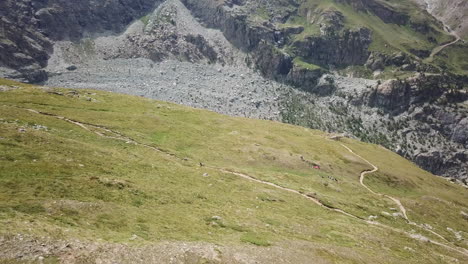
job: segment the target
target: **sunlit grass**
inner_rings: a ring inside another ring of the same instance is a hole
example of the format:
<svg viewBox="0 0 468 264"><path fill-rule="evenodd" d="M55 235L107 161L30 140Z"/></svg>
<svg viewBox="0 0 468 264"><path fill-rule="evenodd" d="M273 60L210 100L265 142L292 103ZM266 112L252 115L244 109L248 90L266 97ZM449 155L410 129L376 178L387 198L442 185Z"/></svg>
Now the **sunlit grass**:
<svg viewBox="0 0 468 264"><path fill-rule="evenodd" d="M0 234L20 233L61 238L75 238L94 241L128 242L135 235L139 238L132 243L150 243L169 240L182 241L202 241L227 245L246 244L266 247L296 240L322 244L330 249L344 247L374 259L395 262L409 259L414 263L437 263L430 255L434 253L453 254L443 249L417 242L401 234L377 227L322 208L301 196L244 179L209 167L223 168L248 174L260 179L313 195L324 203L366 219L371 215L379 217L378 221L406 231L412 229L400 218L382 216L382 211L391 212L392 202L371 194L359 185L359 173L370 166L344 149L339 143L327 139L327 135L322 132L274 122L230 117L211 112L138 97L89 90L43 89L1 80L0 84L12 89L0 94ZM429 224L448 237L447 227L457 230L468 230L467 224L459 213L467 208L466 190L423 171L399 156L376 146L346 139L347 145L379 167L382 171L368 176L367 183L377 191L401 198L411 218ZM140 143L154 146L176 155L172 157L142 146L100 136L63 120L30 112L28 108L65 117L82 122L106 127L118 131ZM405 246L419 249L411 257L399 251ZM326 256L332 260L340 259L339 254L327 252ZM304 160L321 165L319 171ZM433 197L446 202L433 202Z"/></svg>

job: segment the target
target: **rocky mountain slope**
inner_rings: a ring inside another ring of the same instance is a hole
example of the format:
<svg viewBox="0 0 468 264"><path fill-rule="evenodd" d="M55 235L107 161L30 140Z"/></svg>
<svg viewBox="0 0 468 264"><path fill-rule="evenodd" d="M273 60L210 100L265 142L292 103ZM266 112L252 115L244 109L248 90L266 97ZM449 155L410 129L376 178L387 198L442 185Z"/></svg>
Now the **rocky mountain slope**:
<svg viewBox="0 0 468 264"><path fill-rule="evenodd" d="M78 1L48 0L31 1L27 0L6 0L0 2L0 50L0 66L11 68L17 71L13 73L23 77L27 80L37 82L47 79L46 73L42 70L47 64L49 55L52 51L54 41L67 39L72 40L80 40L85 36L109 32L113 33L121 31L133 20L142 16L152 10L158 1L152 0L121 0L100 1L82 0Z"/></svg>
<svg viewBox="0 0 468 264"><path fill-rule="evenodd" d="M386 1L374 0L347 1L321 0L229 1L201 0L127 2L110 1L105 4L83 1L73 5L58 1L4 1L5 10L16 10L2 14L3 31L0 49L3 76L44 82L49 85L82 88L90 87L145 96L208 109L232 115L279 120L332 132L346 133L362 140L380 144L414 161L423 168L437 174L462 180L468 178L467 74L467 46L444 31L444 25L413 2L397 0ZM11 21L25 21L15 27Z"/></svg>
<svg viewBox="0 0 468 264"><path fill-rule="evenodd" d="M424 8L426 8L428 12L432 14L441 21L442 21L447 25L460 36L466 39L468 36L468 2L461 0L450 1L434 0L414 0Z"/></svg>
<svg viewBox="0 0 468 264"><path fill-rule="evenodd" d="M426 172L400 156L379 146L300 127L275 122L225 116L212 112L139 97L84 89L76 90L27 85L0 79L0 262L13 263L308 263L461 263L468 261L467 227L468 207L466 188Z"/></svg>

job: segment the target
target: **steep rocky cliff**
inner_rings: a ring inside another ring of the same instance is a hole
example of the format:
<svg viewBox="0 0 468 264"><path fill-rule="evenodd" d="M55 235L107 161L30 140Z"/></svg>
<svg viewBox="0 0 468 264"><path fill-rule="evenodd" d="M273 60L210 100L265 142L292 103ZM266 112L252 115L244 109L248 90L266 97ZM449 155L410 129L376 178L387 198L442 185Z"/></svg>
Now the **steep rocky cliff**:
<svg viewBox="0 0 468 264"><path fill-rule="evenodd" d="M0 66L5 66L18 71L14 76L21 77L29 81L38 82L45 80L48 76L42 69L47 65L47 61L52 50L54 41L67 39L77 41L86 35L99 34L114 34L120 32L128 26L131 21L142 16L155 8L155 4L161 1L155 0L117 0L103 1L81 0L77 1L55 0L5 0L0 2Z"/></svg>
<svg viewBox="0 0 468 264"><path fill-rule="evenodd" d="M420 143L427 146L415 152L411 155L415 162L427 169L437 174L452 175L459 175L466 179L468 168L466 164L468 157L467 133L468 129L467 116L468 112L463 106L468 98L465 85L468 81L466 77L452 76L445 75L441 76L421 76L405 79L407 80L391 80L378 86L369 98L369 104L374 107L381 108L392 116L407 115L411 116L413 123L424 124L424 128L412 127L413 130L422 132L432 130L442 137L444 143L438 140L430 144Z"/></svg>
<svg viewBox="0 0 468 264"><path fill-rule="evenodd" d="M368 48L372 41L371 36L371 31L366 28L361 28L354 30L345 30L342 32L337 33L336 28L329 33L325 33L324 36L307 36L304 40L296 41L292 44L293 48L296 50L295 55L307 59L310 63L327 67L331 66L340 67L354 65L361 65L365 63L369 56Z"/></svg>
<svg viewBox="0 0 468 264"><path fill-rule="evenodd" d="M425 103L429 103L433 105L439 103L462 103L468 99L467 94L463 91L464 86L467 82L467 76L441 75L426 75L422 74L415 77L408 78L403 80L389 80L376 87L375 93L371 94L369 101L370 105L382 108L391 113L398 114L407 111L412 106Z"/></svg>

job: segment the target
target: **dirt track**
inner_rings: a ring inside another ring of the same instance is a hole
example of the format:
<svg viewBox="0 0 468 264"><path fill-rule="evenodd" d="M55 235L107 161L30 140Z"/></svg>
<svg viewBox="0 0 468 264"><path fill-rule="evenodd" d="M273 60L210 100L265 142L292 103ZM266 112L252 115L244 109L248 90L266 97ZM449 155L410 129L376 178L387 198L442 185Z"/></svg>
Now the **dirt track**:
<svg viewBox="0 0 468 264"><path fill-rule="evenodd" d="M446 32L455 37L455 40L451 42L437 47L432 50L430 57L429 55L429 60L433 60L434 56L435 56L439 53L444 49L454 44L455 44L461 40L461 38L458 34L453 31L451 31L446 25L445 28Z"/></svg>
<svg viewBox="0 0 468 264"><path fill-rule="evenodd" d="M453 245L432 240L421 235L417 235L383 224L361 218L338 208L331 207L324 204L314 196L308 195L293 189L288 188L266 181L261 180L255 177L246 174L240 173L225 169L207 166L207 168L210 168L222 173L226 173L241 177L245 179L268 185L281 190L291 192L299 195L311 201L327 210L330 210L366 223L374 226L378 226L399 233L404 234L413 239L434 244L459 253L465 256L468 256L468 250ZM24 109L33 113L53 117L71 123L80 127L81 128L94 133L99 136L118 140L148 148L173 158L181 162L184 160L174 154L156 147L141 143L124 135L121 133L110 129L103 126L81 122L57 115L38 111L33 109ZM369 187L364 184L365 175L378 171L378 167L374 165L364 158L357 154L344 144L340 143L340 145L373 167L373 170L365 171L360 174L360 184L373 194L389 198L395 202L399 207L404 217L408 222L410 224L420 227L429 232L448 242L444 237L431 230L410 221L406 215L406 210L405 208L398 199L372 191Z"/></svg>

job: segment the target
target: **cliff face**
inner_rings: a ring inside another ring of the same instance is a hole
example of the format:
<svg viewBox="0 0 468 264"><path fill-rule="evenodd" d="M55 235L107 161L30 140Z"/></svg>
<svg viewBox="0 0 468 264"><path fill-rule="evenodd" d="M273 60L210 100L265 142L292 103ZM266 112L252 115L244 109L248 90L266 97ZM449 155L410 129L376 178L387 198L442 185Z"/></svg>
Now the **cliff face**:
<svg viewBox="0 0 468 264"><path fill-rule="evenodd" d="M142 16L152 10L159 1L155 0L117 0L103 1L81 0L77 1L55 0L39 0L35 1L25 0L5 0L0 2L0 45L0 65L15 69L26 81L39 82L44 80L48 77L42 69L47 65L48 55L52 50L53 41L68 39L77 41L87 34L106 33L116 33L122 31L133 20Z"/></svg>
<svg viewBox="0 0 468 264"><path fill-rule="evenodd" d="M337 34L326 35L322 36L310 36L303 40L294 42L293 45L296 51L296 55L306 59L313 64L320 65L326 67L332 65L340 67L352 65L361 65L365 63L369 56L368 48L372 41L370 29L365 28L361 28L356 30L345 30Z"/></svg>
<svg viewBox="0 0 468 264"><path fill-rule="evenodd" d="M393 117L407 116L411 119L407 128L422 133L429 134L429 131L435 131L440 138L436 139L430 145L420 141L420 145L427 145L415 151L400 150L400 154L408 155L420 166L436 174L443 175L459 175L465 178L468 173L468 169L466 165L468 144L468 126L467 111L463 109L458 109L458 105L468 100L468 95L463 87L467 82L466 77L445 75L420 75L403 80L389 80L377 86L363 101L367 101L369 106L381 109Z"/></svg>
<svg viewBox="0 0 468 264"><path fill-rule="evenodd" d="M323 71L311 70L294 64L293 57L301 57L308 64L312 64L327 68L331 65L339 67L364 64L369 56L368 48L372 40L370 30L366 28L361 28L354 30L344 30L339 20L336 24L338 14L321 13L324 18L324 28L321 36L311 36L301 40L294 40L294 35L300 34L305 28L299 27L291 27L281 28L268 21L259 22L254 20L250 17L252 10L256 7L254 3L249 2L252 6L247 6L246 1L221 3L216 1L206 0L181 0L191 10L194 15L202 19L208 26L220 29L231 43L242 50L251 54L255 66L266 76L274 79L287 81L288 83L305 90L312 90L317 83ZM287 5L293 9L288 9L283 15L275 18L280 21L287 19L288 16L297 11L297 4L294 0ZM284 51L284 46L291 45L289 54Z"/></svg>
<svg viewBox="0 0 468 264"><path fill-rule="evenodd" d="M403 80L389 80L378 86L368 99L371 106L379 107L393 114L399 114L408 110L412 106L425 103L435 104L442 101L449 103L461 103L468 99L468 95L463 92L462 88L467 82L467 78L462 76L442 75L418 75L420 76L408 78Z"/></svg>
<svg viewBox="0 0 468 264"><path fill-rule="evenodd" d="M26 79L33 81L40 81L46 78L45 72L41 69L46 66L48 58L48 54L52 49L52 43L39 29L39 21L34 18L35 11L31 1L7 1L0 2L0 29L0 65L19 70L23 74Z"/></svg>
<svg viewBox="0 0 468 264"><path fill-rule="evenodd" d="M64 39L77 40L81 39L85 34L91 33L120 32L130 24L135 18L139 18L155 8L155 4L160 1L154 0L119 0L103 1L81 0L77 1L55 0L45 0L41 1L34 1L33 7L34 13L33 18L38 21L38 27L46 36L54 40L62 40Z"/></svg>
<svg viewBox="0 0 468 264"><path fill-rule="evenodd" d="M213 27L221 30L230 42L237 47L245 51L252 51L259 46L260 41L265 41L269 43L274 43L275 39L275 34L273 26L268 24L261 24L249 23L247 14L232 8L234 6L239 6L245 3L242 1L227 1L223 3L222 2L206 0L181 0L192 12L196 16L201 18L209 27Z"/></svg>

